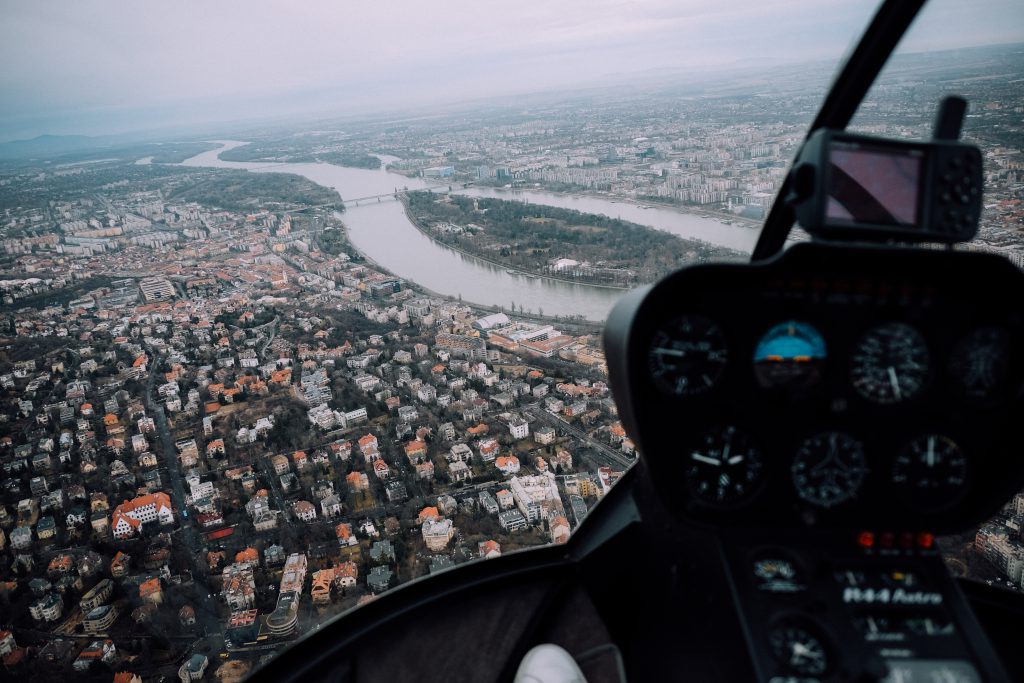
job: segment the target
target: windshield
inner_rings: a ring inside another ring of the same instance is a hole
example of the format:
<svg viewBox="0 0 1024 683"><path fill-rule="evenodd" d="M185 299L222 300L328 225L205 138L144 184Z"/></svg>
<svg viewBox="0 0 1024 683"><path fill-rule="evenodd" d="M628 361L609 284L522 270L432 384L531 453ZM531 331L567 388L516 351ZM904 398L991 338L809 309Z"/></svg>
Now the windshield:
<svg viewBox="0 0 1024 683"><path fill-rule="evenodd" d="M636 458L607 387L600 331L609 309L622 294L683 266L710 260L744 260L842 55L873 14L875 2L658 2L371 4L223 2L193 12L179 5L45 3L8 6L0 30L0 92L0 298L0 466L0 651L9 670L55 681L63 668L118 675L238 678L303 634L394 587L472 561L565 540ZM999 118L985 142L1004 233L1020 222L1019 48L1003 47L962 75L958 63L914 72L913 85L887 79L856 124L889 134L919 131L935 106L929 99L916 118L901 118L939 78L970 79L980 115ZM972 49L1021 37L978 30L955 45Z"/></svg>

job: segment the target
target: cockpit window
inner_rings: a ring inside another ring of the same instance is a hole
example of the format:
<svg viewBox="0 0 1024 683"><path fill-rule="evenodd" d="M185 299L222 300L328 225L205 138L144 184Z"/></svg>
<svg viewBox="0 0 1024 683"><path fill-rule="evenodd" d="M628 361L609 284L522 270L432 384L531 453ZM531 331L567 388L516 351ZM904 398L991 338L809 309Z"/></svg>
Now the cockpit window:
<svg viewBox="0 0 1024 683"><path fill-rule="evenodd" d="M873 14L875 1L303 3L222 2L200 14L174 4L23 3L5 8L0 33L0 284L0 651L10 672L55 681L62 666L104 675L236 679L307 632L395 587L467 563L565 540L637 458L609 391L601 339L603 320L620 296L688 264L745 259L840 59ZM989 183L981 246L1014 255L1020 218L1020 49L990 44L1022 40L1007 18L959 33L954 18L922 23L860 112L855 127L888 135L925 134L938 94L951 89L972 99L967 130L985 149ZM649 361L670 392L699 392L721 362L712 321L679 320ZM813 344L786 357L768 339L751 361L763 382L811 383L825 351ZM1019 20L1021 8L1010 2L991 4ZM945 1L941 14L978 11ZM712 496L740 495L719 480Z"/></svg>

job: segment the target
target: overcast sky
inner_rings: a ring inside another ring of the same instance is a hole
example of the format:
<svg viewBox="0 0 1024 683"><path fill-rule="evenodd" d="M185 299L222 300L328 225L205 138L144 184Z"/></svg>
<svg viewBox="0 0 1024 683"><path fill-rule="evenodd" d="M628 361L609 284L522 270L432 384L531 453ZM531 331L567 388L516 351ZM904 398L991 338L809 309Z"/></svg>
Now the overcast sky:
<svg viewBox="0 0 1024 683"><path fill-rule="evenodd" d="M837 61L873 13L877 0L523 0L319 0L279 1L255 0L155 1L0 0L0 141L43 134L107 134L191 122L327 112L340 116L381 109L592 84L625 74L656 69L686 72L826 59ZM1024 0L933 0L902 49L912 51L1023 41L1024 37Z"/></svg>

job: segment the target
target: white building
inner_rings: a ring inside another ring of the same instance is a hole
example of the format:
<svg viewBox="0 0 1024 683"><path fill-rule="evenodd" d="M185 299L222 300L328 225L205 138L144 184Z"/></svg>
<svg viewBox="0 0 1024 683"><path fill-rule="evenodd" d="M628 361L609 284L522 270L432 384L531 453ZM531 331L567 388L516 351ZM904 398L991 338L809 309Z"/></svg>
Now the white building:
<svg viewBox="0 0 1024 683"><path fill-rule="evenodd" d="M471 449L467 444L461 443L456 443L450 448L447 460L452 463L459 462L465 463L471 461L473 453Z"/></svg>
<svg viewBox="0 0 1024 683"><path fill-rule="evenodd" d="M509 421L507 424L510 434L514 439L526 439L529 435L529 424L524 420L518 418Z"/></svg>
<svg viewBox="0 0 1024 683"><path fill-rule="evenodd" d="M455 530L451 520L447 519L439 520L428 520L423 523L421 531L424 542L431 551L438 552L444 549L448 544L454 534Z"/></svg>
<svg viewBox="0 0 1024 683"><path fill-rule="evenodd" d="M37 621L49 622L56 621L62 616L63 610L63 603L59 596L55 593L47 593L29 606L30 615Z"/></svg>
<svg viewBox="0 0 1024 683"><path fill-rule="evenodd" d="M472 474L470 468L465 462L458 461L451 464L449 468L449 473L450 477L453 482L465 481L471 478Z"/></svg>
<svg viewBox="0 0 1024 683"><path fill-rule="evenodd" d="M516 502L518 509L529 522L534 523L553 514L564 514L563 508L556 484L556 479L553 473L549 472L541 475L520 477L515 475L509 482L509 487Z"/></svg>
<svg viewBox="0 0 1024 683"><path fill-rule="evenodd" d="M173 524L174 518L170 498L166 493L158 492L145 495L123 503L115 509L112 518L112 527L115 538L122 539L135 535L139 530L142 524L157 521L162 524Z"/></svg>

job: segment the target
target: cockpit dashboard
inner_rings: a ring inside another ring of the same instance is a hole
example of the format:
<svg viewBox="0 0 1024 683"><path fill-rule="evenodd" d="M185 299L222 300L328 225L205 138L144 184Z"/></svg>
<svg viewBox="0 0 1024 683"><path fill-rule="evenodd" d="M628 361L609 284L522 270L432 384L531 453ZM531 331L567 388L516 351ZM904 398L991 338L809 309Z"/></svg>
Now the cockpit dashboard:
<svg viewBox="0 0 1024 683"><path fill-rule="evenodd" d="M627 431L637 437L663 502L683 519L717 525L791 529L822 528L879 529L898 520L901 530L958 531L983 520L1024 483L1024 463L1014 450L1024 368L1024 322L1017 307L1005 305L1023 295L1021 275L1004 260L987 254L886 246L837 247L822 243L803 243L765 264L714 264L685 269L651 287L629 294L612 314L606 339L612 384L625 390L617 397Z"/></svg>

